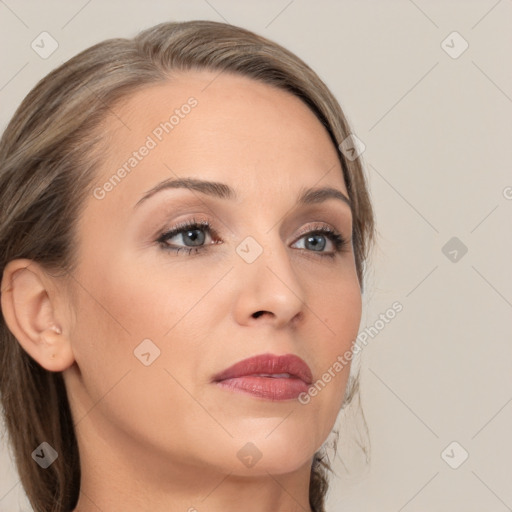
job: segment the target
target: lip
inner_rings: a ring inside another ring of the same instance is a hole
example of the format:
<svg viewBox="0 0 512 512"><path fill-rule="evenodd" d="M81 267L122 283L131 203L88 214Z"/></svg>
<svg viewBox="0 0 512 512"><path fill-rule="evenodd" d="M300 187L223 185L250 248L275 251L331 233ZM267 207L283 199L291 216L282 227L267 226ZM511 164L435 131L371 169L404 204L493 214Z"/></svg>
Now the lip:
<svg viewBox="0 0 512 512"><path fill-rule="evenodd" d="M231 391L245 393L261 398L272 400L285 400L297 398L302 393L307 391L313 380L311 369L299 356L288 354L279 356L271 354L262 354L238 362L215 376L212 382L223 388Z"/></svg>

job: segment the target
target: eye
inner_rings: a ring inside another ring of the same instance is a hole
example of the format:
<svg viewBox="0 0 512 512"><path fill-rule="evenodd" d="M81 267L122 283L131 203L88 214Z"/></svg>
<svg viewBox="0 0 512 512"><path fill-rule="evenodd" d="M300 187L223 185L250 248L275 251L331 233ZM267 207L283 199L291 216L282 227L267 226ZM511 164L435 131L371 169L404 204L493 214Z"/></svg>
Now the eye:
<svg viewBox="0 0 512 512"><path fill-rule="evenodd" d="M177 225L169 231L162 234L156 241L165 249L173 251L177 253L181 250L185 250L189 254L193 251L198 252L206 248L213 243L204 245L207 238L204 233L207 232L211 237L216 234L209 222L205 220L199 221L195 219L190 220ZM168 242L175 238L186 245L185 247L176 247Z"/></svg>
<svg viewBox="0 0 512 512"><path fill-rule="evenodd" d="M209 249L211 245L222 243L217 235L215 230L207 220L203 220L191 219L191 220L178 224L170 230L163 233L156 240L161 247L168 251L172 251L177 254L181 251L185 251L189 254L193 252L198 253L201 251ZM322 223L318 223L302 230L294 245L302 241L302 247L297 247L301 250L314 253L321 257L326 256L333 258L337 254L343 251L348 244L345 238L338 232L329 226ZM329 242L333 248L330 252L323 251ZM169 242L176 238L173 244ZM182 243L183 245L176 245L176 243Z"/></svg>
<svg viewBox="0 0 512 512"><path fill-rule="evenodd" d="M304 230L302 235L296 242L303 241L303 247L299 247L300 249L307 250L310 252L316 252L320 256L328 256L333 257L344 249L348 244L347 240L338 232L329 226L322 224L318 224L312 227L310 226ZM334 246L334 250L330 252L323 252L327 244L326 239Z"/></svg>

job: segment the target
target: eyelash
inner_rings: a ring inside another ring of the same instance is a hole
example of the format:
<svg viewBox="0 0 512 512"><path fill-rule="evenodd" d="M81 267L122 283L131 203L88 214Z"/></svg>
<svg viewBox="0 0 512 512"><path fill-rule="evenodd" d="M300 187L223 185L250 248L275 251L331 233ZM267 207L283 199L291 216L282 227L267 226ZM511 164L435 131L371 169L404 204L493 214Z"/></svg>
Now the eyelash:
<svg viewBox="0 0 512 512"><path fill-rule="evenodd" d="M178 224L170 230L160 234L156 241L164 250L176 252L176 256L181 250L185 250L190 255L192 251L199 252L207 249L212 245L216 245L216 243L195 247L172 247L165 242L170 239L179 234L185 231L200 229L205 230L210 234L212 238L219 238L217 232L208 221L193 219ZM324 224L316 224L313 228L309 228L300 233L300 235L296 242L306 235L314 236L315 235L324 235L331 240L335 248L333 253L328 253L313 251L309 251L306 249L300 249L317 255L321 257L329 257L333 258L347 247L348 243L344 236L330 227Z"/></svg>

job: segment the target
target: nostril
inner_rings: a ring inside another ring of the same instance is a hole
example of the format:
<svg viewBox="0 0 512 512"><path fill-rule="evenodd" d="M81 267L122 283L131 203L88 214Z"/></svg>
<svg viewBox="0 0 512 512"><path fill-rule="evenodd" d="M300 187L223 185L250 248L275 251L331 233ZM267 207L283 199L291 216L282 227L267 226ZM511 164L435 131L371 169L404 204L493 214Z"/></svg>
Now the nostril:
<svg viewBox="0 0 512 512"><path fill-rule="evenodd" d="M254 315L251 315L255 318L257 318L260 317L263 313L264 315L264 311L259 311L252 314Z"/></svg>

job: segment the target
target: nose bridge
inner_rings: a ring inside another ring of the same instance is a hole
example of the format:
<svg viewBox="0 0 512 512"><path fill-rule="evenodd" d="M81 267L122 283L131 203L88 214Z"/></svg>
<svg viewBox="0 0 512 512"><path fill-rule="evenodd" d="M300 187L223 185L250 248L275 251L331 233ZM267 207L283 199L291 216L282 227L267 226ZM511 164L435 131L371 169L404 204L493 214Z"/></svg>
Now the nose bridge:
<svg viewBox="0 0 512 512"><path fill-rule="evenodd" d="M239 257L241 294L244 298L244 314L246 318L258 312L269 312L276 316L279 321L285 322L290 320L303 310L305 299L304 288L293 268L290 256L290 250L280 237L278 228L264 229L265 223L260 221L261 230L251 229L252 233L244 238L237 247L236 251Z"/></svg>

